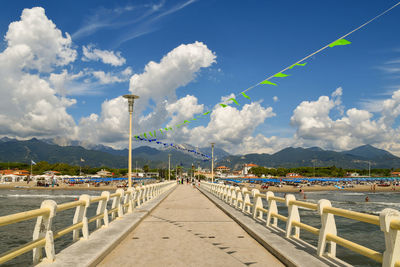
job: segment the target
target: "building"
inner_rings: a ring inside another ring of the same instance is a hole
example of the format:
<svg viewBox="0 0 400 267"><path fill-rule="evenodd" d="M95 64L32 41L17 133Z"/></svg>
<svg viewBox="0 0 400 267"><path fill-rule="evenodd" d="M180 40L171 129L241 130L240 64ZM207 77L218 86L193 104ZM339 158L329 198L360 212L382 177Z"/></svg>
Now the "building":
<svg viewBox="0 0 400 267"><path fill-rule="evenodd" d="M44 172L44 175L52 176L56 175L60 175L61 173L57 171L48 171Z"/></svg>
<svg viewBox="0 0 400 267"><path fill-rule="evenodd" d="M391 176L394 177L400 177L400 172L391 172Z"/></svg>
<svg viewBox="0 0 400 267"><path fill-rule="evenodd" d="M254 167L258 167L258 165L250 163L251 164L246 164L243 166L242 175L248 175L250 169Z"/></svg>
<svg viewBox="0 0 400 267"><path fill-rule="evenodd" d="M11 175L22 176L26 176L30 175L30 172L26 170L13 170L7 169L9 170L0 170L0 175Z"/></svg>
<svg viewBox="0 0 400 267"><path fill-rule="evenodd" d="M287 173L286 176L286 178L301 178L304 177L296 173Z"/></svg>
<svg viewBox="0 0 400 267"><path fill-rule="evenodd" d="M230 172L230 168L225 166L220 166L215 169L217 171L215 172L226 173Z"/></svg>
<svg viewBox="0 0 400 267"><path fill-rule="evenodd" d="M112 175L112 173L104 169L102 169L96 173L98 176L103 177L108 177Z"/></svg>

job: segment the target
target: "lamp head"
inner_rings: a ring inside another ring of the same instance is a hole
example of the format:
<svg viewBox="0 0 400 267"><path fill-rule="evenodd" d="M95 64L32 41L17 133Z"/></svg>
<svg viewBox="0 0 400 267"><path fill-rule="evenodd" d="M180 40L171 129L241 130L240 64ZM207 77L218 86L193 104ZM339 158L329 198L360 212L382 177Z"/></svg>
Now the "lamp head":
<svg viewBox="0 0 400 267"><path fill-rule="evenodd" d="M129 112L133 112L133 109L134 99L138 99L139 97L139 96L131 94L128 94L123 96L123 97L129 100L128 101Z"/></svg>

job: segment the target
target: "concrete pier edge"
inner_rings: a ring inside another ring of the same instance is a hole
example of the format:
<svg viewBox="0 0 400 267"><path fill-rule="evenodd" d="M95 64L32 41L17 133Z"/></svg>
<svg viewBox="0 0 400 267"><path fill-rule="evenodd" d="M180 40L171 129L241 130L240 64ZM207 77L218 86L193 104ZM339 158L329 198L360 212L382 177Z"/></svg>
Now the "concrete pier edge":
<svg viewBox="0 0 400 267"><path fill-rule="evenodd" d="M139 208L135 209L133 213L124 215L124 216L111 222L107 228L101 228L91 233L88 240L84 240L82 239L72 244L58 253L54 262L48 262L45 258L42 262L35 266L41 267L56 266L64 267L89 266L96 266L106 256L132 231L165 199L176 189L177 185L173 187L159 196L146 202Z"/></svg>
<svg viewBox="0 0 400 267"><path fill-rule="evenodd" d="M197 189L226 214L242 227L247 233L284 264L291 267L300 266L351 266L351 265L338 259L334 259L327 257L321 258L316 255L315 248L308 244L305 244L301 241L291 240L292 242L280 235L272 231L264 225L224 202L199 186Z"/></svg>

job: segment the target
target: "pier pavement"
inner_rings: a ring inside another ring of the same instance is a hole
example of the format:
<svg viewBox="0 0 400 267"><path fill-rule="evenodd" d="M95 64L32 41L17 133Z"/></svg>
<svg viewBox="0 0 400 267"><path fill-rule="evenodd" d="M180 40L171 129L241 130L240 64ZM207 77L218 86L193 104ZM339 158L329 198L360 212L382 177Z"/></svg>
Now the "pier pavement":
<svg viewBox="0 0 400 267"><path fill-rule="evenodd" d="M210 266L285 266L244 231L240 226L218 208L195 188L190 185L180 185L154 210L109 254L103 260L98 266Z"/></svg>

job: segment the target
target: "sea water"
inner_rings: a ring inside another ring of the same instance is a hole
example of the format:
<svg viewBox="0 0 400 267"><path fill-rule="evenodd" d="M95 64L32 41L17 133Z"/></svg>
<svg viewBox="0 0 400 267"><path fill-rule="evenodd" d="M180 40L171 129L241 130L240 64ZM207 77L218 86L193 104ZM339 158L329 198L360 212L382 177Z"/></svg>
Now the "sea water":
<svg viewBox="0 0 400 267"><path fill-rule="evenodd" d="M297 200L301 200L316 203L321 199L326 199L330 200L333 207L345 209L374 215L378 215L384 208L391 208L400 211L400 192L375 192L377 193L363 192L335 191L318 191L316 192L305 192L306 198L304 200L304 194L296 193L295 195ZM383 253L385 249L384 235L379 226L335 216L335 220L337 229L337 235L344 238L379 252ZM364 256L337 245L337 257L355 266L381 266L380 264ZM320 218L315 211L299 208L301 222L302 222L320 229L321 225ZM300 238L317 247L318 236L312 234L301 229ZM287 216L287 208L280 202L278 209L280 214ZM279 226L285 230L285 224L281 222ZM275 195L283 197L284 193L276 193ZM369 202L364 201L368 195Z"/></svg>
<svg viewBox="0 0 400 267"><path fill-rule="evenodd" d="M48 199L54 201L58 204L78 200L81 194L85 194L99 196L101 192L99 191L80 190L76 191L68 190L46 190L0 189L0 216L8 215L16 213L40 208L41 202ZM25 244L32 241L33 231L37 218L5 226L0 226L0 254ZM53 224L53 233L68 226L72 225L75 208L69 210L63 211L56 215ZM6 263L0 266L32 266L32 252L28 252ZM55 241L55 249L57 253L72 243L72 232ZM89 217L94 216L97 208L97 203L88 208L87 215ZM89 229L93 232L96 222L89 224Z"/></svg>

